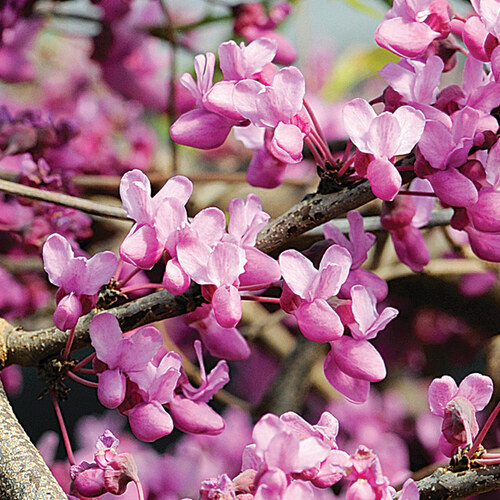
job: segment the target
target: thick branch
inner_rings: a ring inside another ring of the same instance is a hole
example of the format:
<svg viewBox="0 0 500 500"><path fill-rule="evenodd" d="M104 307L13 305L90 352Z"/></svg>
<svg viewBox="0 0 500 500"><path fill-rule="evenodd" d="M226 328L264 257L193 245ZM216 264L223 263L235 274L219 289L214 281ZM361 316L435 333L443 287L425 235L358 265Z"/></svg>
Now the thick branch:
<svg viewBox="0 0 500 500"><path fill-rule="evenodd" d="M67 496L63 491L53 476L37 450L31 442L19 423L11 408L2 384L0 383L0 499L16 500L37 499L66 500Z"/></svg>
<svg viewBox="0 0 500 500"><path fill-rule="evenodd" d="M442 468L437 469L433 474L417 482L420 493L421 500L456 500L500 489L500 464L477 469L473 469L459 472L452 472ZM400 497L397 494L395 498Z"/></svg>

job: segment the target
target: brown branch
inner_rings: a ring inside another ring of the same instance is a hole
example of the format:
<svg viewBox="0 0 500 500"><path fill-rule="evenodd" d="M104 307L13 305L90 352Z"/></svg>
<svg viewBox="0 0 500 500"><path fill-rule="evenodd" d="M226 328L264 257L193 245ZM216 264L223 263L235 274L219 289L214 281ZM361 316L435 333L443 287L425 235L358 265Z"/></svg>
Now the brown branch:
<svg viewBox="0 0 500 500"><path fill-rule="evenodd" d="M64 194L35 188L27 186L6 180L0 178L0 191L15 195L68 207L73 208L92 215L107 217L123 220L130 220L127 216L126 212L121 208L106 204L98 203Z"/></svg>
<svg viewBox="0 0 500 500"><path fill-rule="evenodd" d="M0 498L12 500L22 500L40 498L58 500L66 500L67 496L63 491L53 476L37 450L24 431L13 412L2 384L0 383Z"/></svg>
<svg viewBox="0 0 500 500"><path fill-rule="evenodd" d="M420 500L456 500L500 489L500 464L470 470L457 472L452 472L446 469L439 468L431 475L417 482L420 493ZM399 492L394 498L399 498L400 494Z"/></svg>

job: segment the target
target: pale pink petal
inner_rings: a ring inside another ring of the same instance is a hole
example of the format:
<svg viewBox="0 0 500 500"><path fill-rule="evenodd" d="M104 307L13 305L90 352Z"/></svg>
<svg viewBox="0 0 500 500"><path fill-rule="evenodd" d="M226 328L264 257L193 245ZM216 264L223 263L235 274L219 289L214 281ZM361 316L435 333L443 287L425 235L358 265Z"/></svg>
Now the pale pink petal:
<svg viewBox="0 0 500 500"><path fill-rule="evenodd" d="M364 287L360 285L356 285L351 288L352 306L352 312L355 319L359 326L361 333L366 333L370 328L378 317L378 314L376 308L376 301L374 296Z"/></svg>
<svg viewBox="0 0 500 500"><path fill-rule="evenodd" d="M383 159L374 159L368 164L367 176L370 181L370 184L373 194L384 201L392 201L396 196L401 188L402 182L401 175L397 169L389 160Z"/></svg>
<svg viewBox="0 0 500 500"><path fill-rule="evenodd" d="M174 198L165 198L159 205L156 215L154 227L156 231L158 242L167 249L171 255L175 255L175 249L179 236L179 229L186 225L188 220L185 206L182 202Z"/></svg>
<svg viewBox="0 0 500 500"><path fill-rule="evenodd" d="M174 198L183 205L185 205L191 196L193 189L193 184L186 176L177 175L169 179L153 198L153 203L156 210L159 206L166 198Z"/></svg>
<svg viewBox="0 0 500 500"><path fill-rule="evenodd" d="M188 237L186 238L182 238L177 247L177 258L184 271L197 283L202 285L212 283L208 277L206 268L208 259L212 250L210 247L195 237Z"/></svg>
<svg viewBox="0 0 500 500"><path fill-rule="evenodd" d="M406 480L403 486L401 493L400 500L420 500L420 493L417 485L415 481L411 479Z"/></svg>
<svg viewBox="0 0 500 500"><path fill-rule="evenodd" d="M233 94L235 83L228 81L220 81L215 84L207 94L203 97L203 105L206 110L223 116L231 120L243 122L245 119L239 111L235 107L233 103Z"/></svg>
<svg viewBox="0 0 500 500"><path fill-rule="evenodd" d="M401 132L398 138L399 142L399 146L394 154L401 155L410 153L413 148L422 136L425 124L425 117L422 112L409 106L402 106L395 111L393 115L399 122ZM436 58L440 61L442 59Z"/></svg>
<svg viewBox="0 0 500 500"><path fill-rule="evenodd" d="M430 385L428 391L428 400L431 413L440 417L444 417L444 413L447 403L457 395L458 388L454 380L450 376L446 375L444 376L433 380Z"/></svg>
<svg viewBox="0 0 500 500"><path fill-rule="evenodd" d="M50 282L55 285L64 288L71 284L71 272L70 268L72 263L75 259L73 250L67 240L56 232L47 238L42 250L42 255L44 264L44 268L48 275ZM73 290L65 290L69 292Z"/></svg>
<svg viewBox="0 0 500 500"><path fill-rule="evenodd" d="M146 175L138 169L134 169L124 174L120 183L120 196L122 201L123 207L126 211L129 217L137 222L144 223L152 223L152 218L151 187L150 182Z"/></svg>
<svg viewBox="0 0 500 500"><path fill-rule="evenodd" d="M282 162L291 164L300 162L302 160L303 138L303 134L297 126L280 122L275 129L269 149L272 154L279 160Z"/></svg>
<svg viewBox="0 0 500 500"><path fill-rule="evenodd" d="M303 298L307 298L309 289L312 284L315 277L318 272L314 267L311 261L299 252L295 250L286 250L280 254L279 259L280 268L284 279L293 292Z"/></svg>
<svg viewBox="0 0 500 500"><path fill-rule="evenodd" d="M368 398L370 387L370 382L366 380L363 380L351 377L343 372L336 364L332 350L325 359L324 372L327 379L332 386L349 400L356 403L364 403Z"/></svg>
<svg viewBox="0 0 500 500"><path fill-rule="evenodd" d="M226 221L225 214L220 209L213 207L209 207L200 211L192 220L191 227L203 242L211 246L220 241L225 231Z"/></svg>
<svg viewBox="0 0 500 500"><path fill-rule="evenodd" d="M317 299L312 302L305 302L293 313L297 319L299 327L304 336L310 340L317 342L328 342L340 338L344 332L344 327L338 315L326 301L322 299Z"/></svg>
<svg viewBox="0 0 500 500"><path fill-rule="evenodd" d="M367 145L367 135L371 122L377 115L373 109L365 99L357 98L350 101L344 106L343 113L344 127L347 134L355 145L363 152L370 152L370 151Z"/></svg>
<svg viewBox="0 0 500 500"><path fill-rule="evenodd" d="M260 115L257 109L256 98L259 93L264 92L265 88L262 84L253 80L244 80L237 83L233 92L233 102L235 107L240 114L251 121L254 125L262 126Z"/></svg>
<svg viewBox="0 0 500 500"><path fill-rule="evenodd" d="M271 63L276 53L277 47L278 45L276 41L269 38L261 37L250 43L247 47L243 48L244 59L245 63L245 74L241 76L249 77L262 70L262 69L266 64ZM222 63L221 68L222 70Z"/></svg>
<svg viewBox="0 0 500 500"><path fill-rule="evenodd" d="M261 418L253 428L252 437L255 444L258 450L265 450L276 433L286 430L284 423L274 414L268 413Z"/></svg>
<svg viewBox="0 0 500 500"><path fill-rule="evenodd" d="M225 80L239 80L252 75L245 75L244 72L242 52L239 46L232 40L230 40L221 44L218 49L219 61L219 65Z"/></svg>
<svg viewBox="0 0 500 500"><path fill-rule="evenodd" d="M463 41L473 56L477 59L484 62L488 62L489 59L484 48L484 45L488 32L480 18L476 16L471 16L465 23L462 34Z"/></svg>
<svg viewBox="0 0 500 500"><path fill-rule="evenodd" d="M451 152L455 146L450 131L445 124L439 121L431 120L426 123L422 136L419 142L419 150L427 161L436 169L445 169L449 152Z"/></svg>
<svg viewBox="0 0 500 500"><path fill-rule="evenodd" d="M473 373L464 378L460 384L458 390L457 395L468 399L474 407L475 411L480 411L484 409L489 402L493 393L493 382L490 377L477 373Z"/></svg>
<svg viewBox="0 0 500 500"><path fill-rule="evenodd" d="M85 273L81 278L80 284L75 292L79 294L92 295L96 294L102 286L108 283L115 272L118 264L118 260L114 253L109 251L105 251L97 254L88 260L87 260Z"/></svg>
<svg viewBox="0 0 500 500"><path fill-rule="evenodd" d="M368 342L363 340L359 341L348 336L344 336L332 343L332 349L336 363L343 372L352 377L359 379L367 380L371 382L376 382L382 380L386 375L386 370L384 362L381 356L373 345Z"/></svg>
<svg viewBox="0 0 500 500"><path fill-rule="evenodd" d="M350 270L352 262L351 255L347 249L337 245L331 245L325 252L321 260L319 267L320 278L317 275L311 287L311 297L315 297L327 299L337 294L341 286L346 280ZM333 270L331 266L338 266L339 270ZM325 276L323 277L324 272Z"/></svg>
<svg viewBox="0 0 500 500"><path fill-rule="evenodd" d="M374 118L370 124L367 135L367 150L362 152L371 153L378 157L386 158L390 158L394 156L400 148L400 139L402 134L400 122L393 114L385 112Z"/></svg>
<svg viewBox="0 0 500 500"><path fill-rule="evenodd" d="M434 31L426 24L417 22L407 21L398 16L394 18L386 20L381 23L375 32L375 40L380 46L389 50L403 57L412 58L418 56L424 52L433 40L441 35Z"/></svg>
<svg viewBox="0 0 500 500"><path fill-rule="evenodd" d="M303 100L305 93L305 78L297 67L290 67L284 68L277 72L273 80L272 87L283 96L286 97L287 105L282 111L282 112L287 114L289 118L297 114L303 106Z"/></svg>
<svg viewBox="0 0 500 500"><path fill-rule="evenodd" d="M225 141L234 123L234 121L214 113L209 112L203 109L195 109L183 114L174 122L170 128L170 134L173 140L180 144L200 149L212 149L221 146Z"/></svg>
<svg viewBox="0 0 500 500"><path fill-rule="evenodd" d="M211 283L217 286L224 285L231 285L235 282L239 275L243 273L246 262L245 251L241 247L229 242L220 242L215 247L208 260L207 267L207 274Z"/></svg>

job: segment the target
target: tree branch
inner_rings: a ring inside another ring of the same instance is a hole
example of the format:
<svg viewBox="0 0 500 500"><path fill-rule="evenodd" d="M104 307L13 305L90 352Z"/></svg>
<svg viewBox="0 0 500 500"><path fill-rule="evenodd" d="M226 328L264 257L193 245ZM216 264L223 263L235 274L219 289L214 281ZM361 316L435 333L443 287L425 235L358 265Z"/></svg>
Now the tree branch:
<svg viewBox="0 0 500 500"><path fill-rule="evenodd" d="M0 498L12 500L22 500L40 498L58 500L67 500L67 496L63 491L53 476L37 450L24 431L13 412L2 384L0 383Z"/></svg>
<svg viewBox="0 0 500 500"><path fill-rule="evenodd" d="M452 472L446 469L439 468L431 475L417 482L420 493L421 500L457 500L500 489L500 464L470 470L457 472ZM395 498L400 498L400 492L394 497Z"/></svg>

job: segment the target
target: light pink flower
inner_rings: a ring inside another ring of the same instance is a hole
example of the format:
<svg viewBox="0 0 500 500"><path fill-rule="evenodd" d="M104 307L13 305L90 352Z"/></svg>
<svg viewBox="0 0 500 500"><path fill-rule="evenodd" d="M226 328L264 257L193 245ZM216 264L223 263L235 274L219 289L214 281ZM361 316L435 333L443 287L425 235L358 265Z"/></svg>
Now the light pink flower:
<svg viewBox="0 0 500 500"><path fill-rule="evenodd" d="M348 135L359 151L371 155L368 165L360 171L356 165L359 174L368 178L375 195L384 200L389 201L395 197L401 186L401 176L391 160L397 155L408 154L418 142L424 129L425 118L422 112L408 106L402 106L393 113L385 112L378 116L368 102L358 97L344 105L344 125Z"/></svg>
<svg viewBox="0 0 500 500"><path fill-rule="evenodd" d="M443 418L440 445L442 452L451 457L458 447L468 444L472 444L473 438L477 435L479 428L476 419L475 413L485 408L491 398L493 391L493 382L491 378L474 372L463 379L458 388L452 377L446 375L431 382L428 392L428 400L431 413Z"/></svg>

